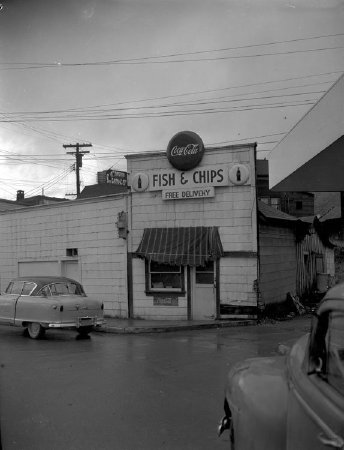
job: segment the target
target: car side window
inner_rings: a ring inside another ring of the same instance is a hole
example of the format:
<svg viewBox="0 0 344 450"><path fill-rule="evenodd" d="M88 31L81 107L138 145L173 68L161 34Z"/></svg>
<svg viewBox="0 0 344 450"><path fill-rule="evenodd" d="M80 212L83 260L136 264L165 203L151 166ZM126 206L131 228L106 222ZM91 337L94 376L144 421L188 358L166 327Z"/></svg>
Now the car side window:
<svg viewBox="0 0 344 450"><path fill-rule="evenodd" d="M51 291L49 286L44 286L40 291L40 293L39 294L47 296L51 296L51 294L52 296Z"/></svg>
<svg viewBox="0 0 344 450"><path fill-rule="evenodd" d="M328 383L344 395L344 314L333 312L330 316L330 318L327 339L327 379Z"/></svg>
<svg viewBox="0 0 344 450"><path fill-rule="evenodd" d="M10 283L6 290L6 293L10 294L14 294L19 295L22 293L23 285L24 283L21 281L14 281Z"/></svg>
<svg viewBox="0 0 344 450"><path fill-rule="evenodd" d="M36 284L32 282L24 282L23 290L21 295L25 295L29 296L32 293L36 286Z"/></svg>
<svg viewBox="0 0 344 450"><path fill-rule="evenodd" d="M6 294L10 294L12 290L13 282L10 282L5 291Z"/></svg>
<svg viewBox="0 0 344 450"><path fill-rule="evenodd" d="M56 283L52 286L54 287L54 292L53 290L54 295L65 295L69 294L68 285L69 284L63 283Z"/></svg>

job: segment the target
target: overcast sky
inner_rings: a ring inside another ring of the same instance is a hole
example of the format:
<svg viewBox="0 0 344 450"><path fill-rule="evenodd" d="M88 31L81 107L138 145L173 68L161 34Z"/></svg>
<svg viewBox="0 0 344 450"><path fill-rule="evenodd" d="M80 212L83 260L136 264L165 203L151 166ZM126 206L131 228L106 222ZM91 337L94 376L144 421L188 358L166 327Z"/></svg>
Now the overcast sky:
<svg viewBox="0 0 344 450"><path fill-rule="evenodd" d="M83 185L95 184L97 172L111 167L126 170L124 154L155 150L165 150L170 139L177 131L190 130L199 134L206 146L251 142L258 142L258 157L263 158L339 77L344 70L344 0L61 0L57 2L45 0L3 0L0 12L0 197L14 200L18 189L24 189L26 196L41 194L63 197L75 191L75 173L71 172L73 157L67 154L62 144L91 143L90 153L85 156L81 176Z"/></svg>

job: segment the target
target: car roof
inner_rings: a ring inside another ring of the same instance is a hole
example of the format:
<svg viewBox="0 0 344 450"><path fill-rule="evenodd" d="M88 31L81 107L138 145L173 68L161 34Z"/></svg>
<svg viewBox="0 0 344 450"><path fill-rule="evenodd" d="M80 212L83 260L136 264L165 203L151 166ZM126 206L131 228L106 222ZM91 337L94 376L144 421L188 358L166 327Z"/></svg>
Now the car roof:
<svg viewBox="0 0 344 450"><path fill-rule="evenodd" d="M77 281L66 277L56 276L23 276L12 279L11 281L19 281L34 282L38 285L44 285L49 283L60 282L73 282L79 284L81 284Z"/></svg>

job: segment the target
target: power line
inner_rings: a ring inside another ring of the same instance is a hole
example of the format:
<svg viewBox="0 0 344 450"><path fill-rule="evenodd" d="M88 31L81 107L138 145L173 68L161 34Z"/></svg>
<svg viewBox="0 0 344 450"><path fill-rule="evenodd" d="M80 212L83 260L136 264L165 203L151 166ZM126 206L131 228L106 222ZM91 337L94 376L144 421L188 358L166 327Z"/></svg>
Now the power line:
<svg viewBox="0 0 344 450"><path fill-rule="evenodd" d="M270 53L266 54L244 55L222 57L190 59L159 61L162 59L174 58L178 57L199 55L203 54L246 49L251 48L299 42L334 37L339 37L344 35L343 33L332 34L278 41L271 41L266 43L254 44L206 50L195 51L191 52L175 53L157 56L149 56L134 58L121 59L93 62L63 63L59 61L53 63L41 62L2 62L1 65L12 65L16 67L1 69L0 70L16 70L65 67L88 66L97 66L121 64L153 64L172 63L191 62L215 60L238 58L244 58L260 56L282 55L285 54L311 52L343 48L343 46L325 47L314 49L310 49Z"/></svg>

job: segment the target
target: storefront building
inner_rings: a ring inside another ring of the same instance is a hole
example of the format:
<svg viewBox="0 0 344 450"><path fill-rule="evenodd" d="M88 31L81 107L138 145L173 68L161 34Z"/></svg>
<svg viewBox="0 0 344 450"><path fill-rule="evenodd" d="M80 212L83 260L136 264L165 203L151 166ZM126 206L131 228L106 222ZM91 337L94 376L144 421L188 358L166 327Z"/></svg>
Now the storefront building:
<svg viewBox="0 0 344 450"><path fill-rule="evenodd" d="M201 138L193 132L180 132L171 139L165 152L131 154L127 156L130 192L128 200L128 306L130 316L151 319L196 320L208 320L218 318L255 318L257 314L258 251L257 246L257 209L255 179L256 145L252 144L211 148L204 148Z"/></svg>

